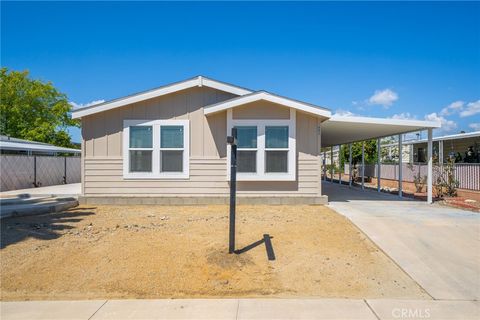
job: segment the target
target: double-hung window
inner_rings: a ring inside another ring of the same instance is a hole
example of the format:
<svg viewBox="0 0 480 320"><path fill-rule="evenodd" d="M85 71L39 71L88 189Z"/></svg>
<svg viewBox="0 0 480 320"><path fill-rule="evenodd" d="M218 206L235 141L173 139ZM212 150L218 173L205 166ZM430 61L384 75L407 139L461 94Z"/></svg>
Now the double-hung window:
<svg viewBox="0 0 480 320"><path fill-rule="evenodd" d="M140 125L130 127L129 142L129 169L131 173L140 172L152 172L152 164L153 142L153 126Z"/></svg>
<svg viewBox="0 0 480 320"><path fill-rule="evenodd" d="M288 173L288 169L289 137L289 126L265 126L265 172L270 173Z"/></svg>
<svg viewBox="0 0 480 320"><path fill-rule="evenodd" d="M237 126L237 171L241 173L257 173L257 126Z"/></svg>
<svg viewBox="0 0 480 320"><path fill-rule="evenodd" d="M123 168L124 178L131 179L181 179L189 177L189 120L124 120L123 142L123 151L124 161Z"/></svg>
<svg viewBox="0 0 480 320"><path fill-rule="evenodd" d="M290 119L271 119L252 120L242 119L231 119L231 112L227 117L227 129L229 134L232 127L237 128L237 179L240 181L294 181L296 176L295 172L296 156L295 123L295 112L291 112ZM228 162L227 170L229 179L230 159L230 151L227 152Z"/></svg>

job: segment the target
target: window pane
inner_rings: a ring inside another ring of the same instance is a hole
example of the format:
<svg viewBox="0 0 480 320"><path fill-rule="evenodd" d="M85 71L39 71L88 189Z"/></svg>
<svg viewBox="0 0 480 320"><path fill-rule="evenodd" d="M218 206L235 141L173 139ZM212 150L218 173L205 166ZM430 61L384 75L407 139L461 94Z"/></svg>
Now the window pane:
<svg viewBox="0 0 480 320"><path fill-rule="evenodd" d="M237 151L237 171L240 172L244 172L255 173L256 171L256 151Z"/></svg>
<svg viewBox="0 0 480 320"><path fill-rule="evenodd" d="M161 148L183 148L183 144L184 138L183 134L184 129L183 126L161 126Z"/></svg>
<svg viewBox="0 0 480 320"><path fill-rule="evenodd" d="M130 148L152 148L152 127L150 126L130 126Z"/></svg>
<svg viewBox="0 0 480 320"><path fill-rule="evenodd" d="M161 153L161 171L164 172L183 172L183 151L168 151L162 150Z"/></svg>
<svg viewBox="0 0 480 320"><path fill-rule="evenodd" d="M130 150L130 172L151 172L152 170L152 151L140 150Z"/></svg>
<svg viewBox="0 0 480 320"><path fill-rule="evenodd" d="M235 128L237 128L237 147L240 148L256 148L257 146L257 127L255 126L240 126Z"/></svg>
<svg viewBox="0 0 480 320"><path fill-rule="evenodd" d="M266 148L288 148L288 126L268 126L265 128L266 134Z"/></svg>
<svg viewBox="0 0 480 320"><path fill-rule="evenodd" d="M288 171L288 151L266 151L266 172L278 172L287 173Z"/></svg>

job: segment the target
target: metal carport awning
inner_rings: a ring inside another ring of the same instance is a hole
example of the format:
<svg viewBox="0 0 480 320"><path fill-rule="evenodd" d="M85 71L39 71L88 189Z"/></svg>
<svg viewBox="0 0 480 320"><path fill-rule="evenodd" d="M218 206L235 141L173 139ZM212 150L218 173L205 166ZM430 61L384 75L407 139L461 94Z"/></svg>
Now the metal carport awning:
<svg viewBox="0 0 480 320"><path fill-rule="evenodd" d="M433 155L432 140L432 129L441 127L440 122L398 119L360 117L340 116L333 116L321 124L321 147L332 147L337 145L348 144L351 152L351 143L373 139L377 139L377 150L378 154L377 161L378 174L377 189L380 193L380 186L381 176L380 171L381 167L380 160L381 157L380 140L378 139L389 136L398 135L399 147L399 196L402 196L402 156L402 134L412 132L423 130L428 130L428 148L427 198L427 202L431 204L433 199L432 192L433 187L432 178ZM364 143L362 146L362 190L364 187ZM351 177L352 160L350 151L350 157L349 161L350 165L350 187L352 182ZM331 180L333 183L333 165L331 168ZM331 158L333 162L333 147L331 150ZM341 183L341 178L338 182Z"/></svg>
<svg viewBox="0 0 480 320"><path fill-rule="evenodd" d="M327 147L379 138L423 130L426 130L441 127L439 122L413 120L379 118L340 116L332 116L330 119L322 123L321 134L321 139L322 147Z"/></svg>

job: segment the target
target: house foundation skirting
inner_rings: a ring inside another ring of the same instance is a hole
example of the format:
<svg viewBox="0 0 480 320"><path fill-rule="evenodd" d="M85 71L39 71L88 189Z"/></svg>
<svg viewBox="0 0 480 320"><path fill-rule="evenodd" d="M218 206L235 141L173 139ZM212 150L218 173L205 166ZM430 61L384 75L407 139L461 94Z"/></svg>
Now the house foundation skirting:
<svg viewBox="0 0 480 320"><path fill-rule="evenodd" d="M79 196L79 204L98 205L204 205L221 204L225 205L229 204L229 197L132 197L104 196ZM291 197L286 196L284 197L257 197L237 196L237 204L256 205L296 205L300 204L313 205L319 205L328 204L328 197L324 195L320 196L304 197L301 196Z"/></svg>

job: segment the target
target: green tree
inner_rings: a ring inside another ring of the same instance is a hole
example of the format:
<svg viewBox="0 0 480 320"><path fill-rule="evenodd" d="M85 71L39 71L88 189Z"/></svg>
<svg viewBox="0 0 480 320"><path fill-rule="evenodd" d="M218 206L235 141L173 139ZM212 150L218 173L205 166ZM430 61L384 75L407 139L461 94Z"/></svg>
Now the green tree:
<svg viewBox="0 0 480 320"><path fill-rule="evenodd" d="M365 164L372 164L376 163L377 159L377 143L376 139L375 139L365 141ZM355 166L358 164L361 164L362 158L362 142L356 142L352 144L352 165ZM344 164L349 162L349 145L341 145L340 158L342 168Z"/></svg>
<svg viewBox="0 0 480 320"><path fill-rule="evenodd" d="M0 134L18 138L42 142L64 147L77 147L71 142L71 138L67 131L67 127L72 126L80 127L79 121L71 119L70 112L72 107L68 102L66 95L60 92L53 86L51 82L45 82L29 78L29 71L10 71L6 68L2 68L0 72Z"/></svg>

